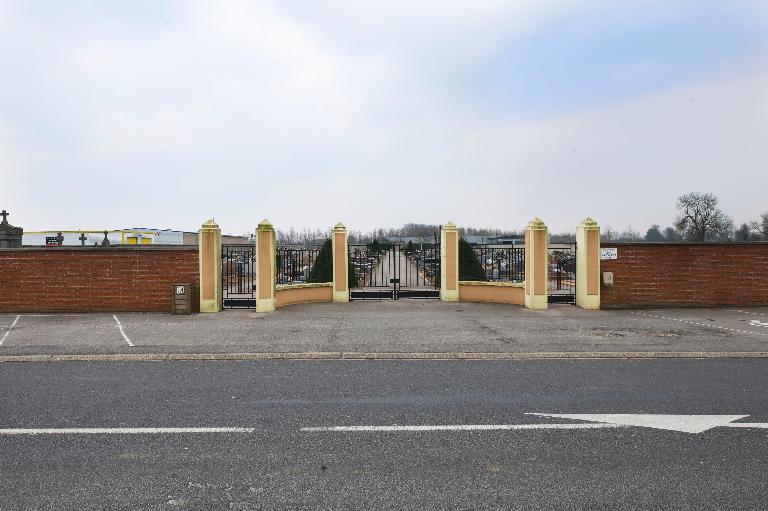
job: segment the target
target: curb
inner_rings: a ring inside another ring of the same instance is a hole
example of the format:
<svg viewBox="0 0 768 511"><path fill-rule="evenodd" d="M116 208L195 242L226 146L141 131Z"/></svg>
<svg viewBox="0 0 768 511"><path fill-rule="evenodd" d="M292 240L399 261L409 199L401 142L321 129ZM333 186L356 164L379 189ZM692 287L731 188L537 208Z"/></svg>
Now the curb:
<svg viewBox="0 0 768 511"><path fill-rule="evenodd" d="M0 356L0 363L23 362L131 362L158 361L254 361L277 360L548 360L643 359L714 359L731 358L735 359L756 358L768 358L768 352L531 352L509 353L477 352L408 353L388 352L305 352L301 353L279 352L266 352L264 353L200 353L110 354L8 355Z"/></svg>

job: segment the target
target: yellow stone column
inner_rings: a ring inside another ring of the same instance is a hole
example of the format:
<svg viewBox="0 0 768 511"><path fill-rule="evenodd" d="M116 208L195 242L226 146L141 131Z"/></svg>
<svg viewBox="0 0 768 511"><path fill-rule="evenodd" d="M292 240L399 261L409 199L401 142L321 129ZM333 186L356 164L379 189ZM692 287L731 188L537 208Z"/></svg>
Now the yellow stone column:
<svg viewBox="0 0 768 511"><path fill-rule="evenodd" d="M199 254L199 270L200 280L199 284L200 304L200 312L218 312L222 310L222 278L221 255L221 230L212 218L201 226L198 234Z"/></svg>
<svg viewBox="0 0 768 511"><path fill-rule="evenodd" d="M256 298L256 312L270 312L275 311L276 307L275 293L276 277L276 236L274 228L268 220L264 219L257 227L255 235L255 260Z"/></svg>
<svg viewBox="0 0 768 511"><path fill-rule="evenodd" d="M451 221L441 227L441 241L440 248L441 266L440 297L441 301L447 301L451 302L459 300L459 276L458 243L459 237L457 228Z"/></svg>
<svg viewBox="0 0 768 511"><path fill-rule="evenodd" d="M348 235L346 227L339 221L334 228L332 234L332 256L333 278L333 302L349 302L348 275L349 264L348 261Z"/></svg>
<svg viewBox="0 0 768 511"><path fill-rule="evenodd" d="M596 221L591 218L586 218L577 226L576 239L576 305L585 309L600 310L600 230Z"/></svg>
<svg viewBox="0 0 768 511"><path fill-rule="evenodd" d="M547 228L543 221L538 218L534 218L528 224L525 231L525 307L532 309L548 309L547 285L548 273Z"/></svg>

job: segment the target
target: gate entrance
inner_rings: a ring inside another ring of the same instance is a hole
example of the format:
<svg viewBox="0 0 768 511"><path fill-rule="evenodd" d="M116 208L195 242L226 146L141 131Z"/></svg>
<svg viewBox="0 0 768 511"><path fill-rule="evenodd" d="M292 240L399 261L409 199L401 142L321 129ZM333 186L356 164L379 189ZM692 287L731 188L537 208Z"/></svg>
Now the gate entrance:
<svg viewBox="0 0 768 511"><path fill-rule="evenodd" d="M548 270L548 278L547 282L548 290L548 303L557 303L576 304L576 243L568 243L566 244L551 244L548 248L547 266Z"/></svg>
<svg viewBox="0 0 768 511"><path fill-rule="evenodd" d="M255 257L253 245L245 245L223 244L221 257L222 273L222 305L224 309L247 308L255 308L256 304L255 293L255 276L254 267Z"/></svg>
<svg viewBox="0 0 768 511"><path fill-rule="evenodd" d="M405 244L399 242L390 244L375 241L367 244L349 244L350 269L354 274L350 287L350 300L373 299L388 299L413 298L432 299L439 298L440 284L440 251L439 238L435 237L433 243L409 242Z"/></svg>

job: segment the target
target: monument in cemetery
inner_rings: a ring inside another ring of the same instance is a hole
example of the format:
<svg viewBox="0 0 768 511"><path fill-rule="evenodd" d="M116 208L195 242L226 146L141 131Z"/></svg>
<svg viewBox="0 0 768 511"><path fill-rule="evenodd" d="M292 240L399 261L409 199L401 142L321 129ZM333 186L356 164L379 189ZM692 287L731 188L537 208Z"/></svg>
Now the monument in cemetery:
<svg viewBox="0 0 768 511"><path fill-rule="evenodd" d="M0 248L18 248L22 246L22 241L23 229L20 227L11 226L7 220L8 212L4 208L0 214L2 217L2 222L0 222Z"/></svg>

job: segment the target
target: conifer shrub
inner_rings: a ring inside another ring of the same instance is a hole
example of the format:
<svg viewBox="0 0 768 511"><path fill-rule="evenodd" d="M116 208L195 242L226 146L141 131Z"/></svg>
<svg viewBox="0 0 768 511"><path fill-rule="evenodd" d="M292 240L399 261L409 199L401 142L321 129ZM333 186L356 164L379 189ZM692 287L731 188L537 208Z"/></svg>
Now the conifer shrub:
<svg viewBox="0 0 768 511"><path fill-rule="evenodd" d="M333 281L332 240L328 238L323 244L310 271L308 282L313 283L328 283ZM348 266L348 286L351 288L358 286L358 277L350 260Z"/></svg>
<svg viewBox="0 0 768 511"><path fill-rule="evenodd" d="M464 238L460 238L458 244L459 274L459 280L464 281L486 281L486 272L476 254L469 243Z"/></svg>

